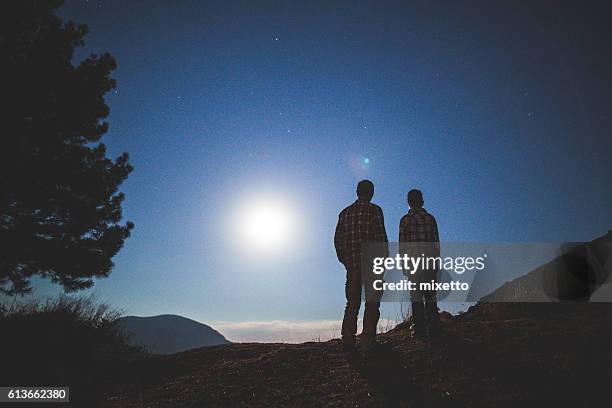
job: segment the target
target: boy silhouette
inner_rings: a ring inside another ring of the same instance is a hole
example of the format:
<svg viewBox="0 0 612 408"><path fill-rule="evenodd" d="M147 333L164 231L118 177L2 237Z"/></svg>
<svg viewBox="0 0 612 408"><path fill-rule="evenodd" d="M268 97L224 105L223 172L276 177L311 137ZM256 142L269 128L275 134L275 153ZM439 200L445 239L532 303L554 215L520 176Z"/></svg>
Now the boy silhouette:
<svg viewBox="0 0 612 408"><path fill-rule="evenodd" d="M439 257L440 253L438 227L434 216L428 213L423 207L424 202L422 192L416 189L411 189L407 195L409 209L408 213L402 217L399 227L399 239L401 252L417 257L422 255L434 257ZM439 327L439 320L436 295L436 290L428 290L424 291L418 290L419 282L426 282L437 281L437 270L425 270L421 269L414 272L411 276L411 280L417 284L417 290L410 291L412 310L412 318L411 333L413 338L419 339L424 337L428 329L430 336L435 335Z"/></svg>

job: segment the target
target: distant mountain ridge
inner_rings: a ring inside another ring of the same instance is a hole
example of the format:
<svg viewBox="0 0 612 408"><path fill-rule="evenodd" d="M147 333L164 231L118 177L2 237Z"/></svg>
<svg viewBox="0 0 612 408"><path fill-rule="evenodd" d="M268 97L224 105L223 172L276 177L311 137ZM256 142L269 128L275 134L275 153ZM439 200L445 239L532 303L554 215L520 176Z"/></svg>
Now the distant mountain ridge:
<svg viewBox="0 0 612 408"><path fill-rule="evenodd" d="M118 323L128 336L128 344L144 347L148 352L158 354L169 354L201 347L204 347L231 343L223 335L208 325L180 316L167 314L149 317L128 316L119 318Z"/></svg>

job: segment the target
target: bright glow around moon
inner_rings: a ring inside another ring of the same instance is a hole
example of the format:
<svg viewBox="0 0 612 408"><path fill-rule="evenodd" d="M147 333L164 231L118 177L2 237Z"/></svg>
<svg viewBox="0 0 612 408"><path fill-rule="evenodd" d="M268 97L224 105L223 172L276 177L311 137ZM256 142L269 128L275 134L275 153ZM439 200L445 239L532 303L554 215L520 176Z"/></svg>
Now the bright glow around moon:
<svg viewBox="0 0 612 408"><path fill-rule="evenodd" d="M236 214L234 229L235 235L240 242L241 247L252 255L281 255L295 245L298 227L298 218L292 205L286 200L271 195L267 197L247 197L242 203Z"/></svg>

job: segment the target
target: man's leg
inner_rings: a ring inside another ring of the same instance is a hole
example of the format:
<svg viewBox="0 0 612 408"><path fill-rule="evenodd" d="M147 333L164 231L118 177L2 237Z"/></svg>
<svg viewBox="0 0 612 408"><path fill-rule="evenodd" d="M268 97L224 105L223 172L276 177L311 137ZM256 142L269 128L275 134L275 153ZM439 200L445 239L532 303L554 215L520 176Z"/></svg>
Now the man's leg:
<svg viewBox="0 0 612 408"><path fill-rule="evenodd" d="M346 276L345 293L347 302L345 308L341 332L342 336L342 340L345 345L354 345L357 331L357 322L359 310L361 302L361 276L359 268L351 269L347 269Z"/></svg>
<svg viewBox="0 0 612 408"><path fill-rule="evenodd" d="M376 345L376 335L377 325L379 320L380 314L380 309L379 311L380 303L378 302L366 302L365 307L364 313L363 328L361 336L361 345L365 351L369 350Z"/></svg>
<svg viewBox="0 0 612 408"><path fill-rule="evenodd" d="M362 271L362 279L365 291L365 306L363 324L363 329L361 335L361 346L363 351L368 351L374 348L377 344L376 339L377 327L380 316L380 304L384 291L374 289L374 282L377 280L382 279L382 276L374 274L368 267Z"/></svg>
<svg viewBox="0 0 612 408"><path fill-rule="evenodd" d="M377 327L380 315L380 303L383 293L374 289L373 283L378 277L369 270L365 270L362 272L366 274L364 279L365 283L365 295L366 293L363 327L361 337L361 343L363 351L369 351L377 345L376 336Z"/></svg>

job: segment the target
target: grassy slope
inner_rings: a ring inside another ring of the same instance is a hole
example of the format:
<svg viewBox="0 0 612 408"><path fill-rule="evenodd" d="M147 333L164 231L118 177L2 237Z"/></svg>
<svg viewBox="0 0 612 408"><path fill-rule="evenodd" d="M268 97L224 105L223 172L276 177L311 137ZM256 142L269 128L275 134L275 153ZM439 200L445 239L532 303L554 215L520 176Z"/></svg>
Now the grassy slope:
<svg viewBox="0 0 612 408"><path fill-rule="evenodd" d="M119 314L104 304L97 303L93 298L61 297L44 301L34 301L20 304L15 307L6 307L1 304L0 313L0 385L9 386L71 386L70 399L87 407L86 401L101 399L106 390L100 386L102 381L117 372L122 365L130 361L142 359L145 353L125 344L125 338L114 323Z"/></svg>

